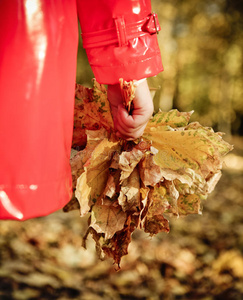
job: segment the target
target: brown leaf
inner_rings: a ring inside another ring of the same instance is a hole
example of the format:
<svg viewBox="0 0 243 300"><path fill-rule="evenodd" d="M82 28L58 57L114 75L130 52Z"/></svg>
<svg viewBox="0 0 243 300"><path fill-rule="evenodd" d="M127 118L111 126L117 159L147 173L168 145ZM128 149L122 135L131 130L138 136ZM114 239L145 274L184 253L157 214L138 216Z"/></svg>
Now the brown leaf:
<svg viewBox="0 0 243 300"><path fill-rule="evenodd" d="M164 218L163 214L170 206L167 200L167 198L165 198L166 193L166 189L163 185L158 185L156 186L150 190L148 197L149 201L148 200L148 205L147 212L144 219L143 219L141 223L143 227L145 232L149 232L152 235L157 234L157 233L162 231L167 232L169 232L169 221Z"/></svg>
<svg viewBox="0 0 243 300"><path fill-rule="evenodd" d="M144 226L144 230L146 233L150 233L151 236L156 234L160 232L164 232L168 233L170 231L169 226L169 221L162 216L164 215L156 215L149 217L147 216L145 219Z"/></svg>
<svg viewBox="0 0 243 300"><path fill-rule="evenodd" d="M142 181L145 186L155 186L158 182L163 181L162 171L160 167L156 164L154 162L154 155L152 154L148 154L140 161L139 166L140 177Z"/></svg>
<svg viewBox="0 0 243 300"><path fill-rule="evenodd" d="M72 176L72 182L73 190L76 189L77 180L80 175L84 172L84 165L85 161L84 156L84 151L79 151L74 157L70 159L71 172Z"/></svg>
<svg viewBox="0 0 243 300"><path fill-rule="evenodd" d="M114 206L112 202L113 201L107 201L106 200L106 204L110 202L110 205L103 205L101 201L99 201L93 206L91 214L91 222L90 226L94 229L95 229L97 233L104 233L105 235L105 240L110 239L111 239L116 232L122 230L124 226L126 219L126 212L125 214L120 206Z"/></svg>
<svg viewBox="0 0 243 300"><path fill-rule="evenodd" d="M80 209L80 205L77 199L74 194L73 195L70 201L63 207L63 211L66 212L68 212L74 210L78 210Z"/></svg>
<svg viewBox="0 0 243 300"><path fill-rule="evenodd" d="M84 147L86 143L86 129L91 130L95 130L99 129L103 127L109 132L113 129L113 121L112 117L105 87L101 85L94 80L94 85L92 89L84 87L76 83L75 96L74 119L74 125L72 147L80 146Z"/></svg>
<svg viewBox="0 0 243 300"><path fill-rule="evenodd" d="M136 212L139 211L140 207L140 180L139 173L137 168L134 168L134 169L128 178L127 178L122 182L121 187L120 195L119 195L118 200L119 206L120 204L123 210L124 211L132 211Z"/></svg>
<svg viewBox="0 0 243 300"><path fill-rule="evenodd" d="M115 234L112 239L102 245L102 249L107 256L113 258L115 264L117 264L118 268L119 270L120 268L120 263L121 259L123 256L128 254L128 247L131 241L131 235L134 230L135 230L136 226L134 222L134 220L131 215L129 216L128 216L125 224L123 229Z"/></svg>
<svg viewBox="0 0 243 300"><path fill-rule="evenodd" d="M120 154L118 158L118 166L121 171L121 178L120 176L121 183L124 179L128 178L133 171L136 166L142 158L144 156L144 152L136 148L134 148L130 151L125 151Z"/></svg>
<svg viewBox="0 0 243 300"><path fill-rule="evenodd" d="M119 184L120 176L120 170L116 170L114 171L110 170L110 173L107 182L104 192L104 196L106 196L110 198L112 198L119 192L120 188Z"/></svg>
<svg viewBox="0 0 243 300"><path fill-rule="evenodd" d="M113 259L118 268L119 271L120 267L120 263L121 259L123 256L128 254L128 245L130 244L131 240L131 235L134 230L135 230L136 226L134 219L131 215L128 215L125 223L123 229L115 233L113 237L110 239L104 239L103 235L105 234L101 233L97 233L91 226L86 234L90 233L95 241L96 243L96 250L98 255L100 259L104 259L107 257L109 257ZM87 234L86 236L87 239Z"/></svg>

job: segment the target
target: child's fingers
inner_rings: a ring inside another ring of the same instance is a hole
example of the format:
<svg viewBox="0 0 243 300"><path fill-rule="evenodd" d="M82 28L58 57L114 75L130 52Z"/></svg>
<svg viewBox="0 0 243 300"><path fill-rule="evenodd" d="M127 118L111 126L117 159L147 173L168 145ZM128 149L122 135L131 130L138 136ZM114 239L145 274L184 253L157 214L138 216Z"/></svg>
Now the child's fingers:
<svg viewBox="0 0 243 300"><path fill-rule="evenodd" d="M122 133L122 132L121 128L118 132L117 130L116 134L117 136L126 140L134 140L142 136L143 132L144 132L144 128L140 128L142 129L136 130L133 132L128 134L127 132Z"/></svg>
<svg viewBox="0 0 243 300"><path fill-rule="evenodd" d="M117 114L120 123L129 128L135 129L136 128L146 123L147 122L147 118L145 118L143 114L140 114L138 110L134 111L132 115L129 115L129 114L125 108L121 105L119 105Z"/></svg>
<svg viewBox="0 0 243 300"><path fill-rule="evenodd" d="M125 139L135 139L141 136L146 126L147 122L144 122L144 118L139 116L133 116L129 115L127 111L122 107L120 108L119 109L119 116L116 120L115 128L118 131L117 136L121 137Z"/></svg>

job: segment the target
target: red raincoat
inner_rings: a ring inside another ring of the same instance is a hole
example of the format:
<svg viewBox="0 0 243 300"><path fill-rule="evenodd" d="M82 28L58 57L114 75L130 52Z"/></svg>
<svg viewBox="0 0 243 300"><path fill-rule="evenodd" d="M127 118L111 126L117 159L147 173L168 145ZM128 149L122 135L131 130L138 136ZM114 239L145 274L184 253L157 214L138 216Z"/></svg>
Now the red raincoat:
<svg viewBox="0 0 243 300"><path fill-rule="evenodd" d="M0 219L12 219L23 220L39 216L43 216L62 208L70 199L72 192L71 176L69 161L72 137L74 97L74 88L76 72L76 61L78 37L77 13L79 18L82 30L83 45L87 52L89 61L98 82L108 84L117 83L120 77L126 80L139 79L155 75L162 71L162 66L156 33L160 29L156 15L151 14L150 0L72 0L0 0L0 7L0 192Z"/></svg>

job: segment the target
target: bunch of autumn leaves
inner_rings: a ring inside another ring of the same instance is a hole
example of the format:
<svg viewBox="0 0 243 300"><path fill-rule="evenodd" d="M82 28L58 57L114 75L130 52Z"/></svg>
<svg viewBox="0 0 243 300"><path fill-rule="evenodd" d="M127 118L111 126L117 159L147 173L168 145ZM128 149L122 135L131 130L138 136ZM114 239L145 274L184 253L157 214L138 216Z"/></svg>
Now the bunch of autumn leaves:
<svg viewBox="0 0 243 300"><path fill-rule="evenodd" d="M113 133L113 123L105 87L94 81L94 86L91 90L76 84L76 91L73 146L86 146L83 150L76 153L71 159L74 193L73 200L63 209L66 211L71 210L74 203L78 201L81 217L90 214L88 231L86 235L91 234L96 243L96 247L100 258L111 257L118 266L123 255L127 254L132 232L137 228L143 230L151 235L161 232L169 232L169 223L165 216L178 216L192 214L201 214L200 207L201 200L206 199L209 193L213 190L221 175L222 161L223 156L231 150L232 146L223 140L221 133L216 133L210 128L203 127L197 122L189 123L191 112L181 112L174 110L167 112L158 112L149 122L142 137L135 141L127 141L119 139ZM121 89L124 96L124 106L130 107L135 91L135 84L121 81Z"/></svg>

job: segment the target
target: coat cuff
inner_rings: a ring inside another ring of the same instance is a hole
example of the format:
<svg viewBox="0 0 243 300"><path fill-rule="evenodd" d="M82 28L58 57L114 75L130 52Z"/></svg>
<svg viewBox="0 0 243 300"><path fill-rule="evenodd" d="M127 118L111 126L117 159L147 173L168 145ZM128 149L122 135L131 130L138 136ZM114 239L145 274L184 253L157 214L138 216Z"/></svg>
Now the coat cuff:
<svg viewBox="0 0 243 300"><path fill-rule="evenodd" d="M128 60L121 63L117 62L117 64L113 63L107 64L108 65L96 64L92 63L92 59L90 57L89 59L92 70L97 81L102 84L118 84L120 77L127 81L138 80L145 78L151 77L156 75L163 71L163 67L160 55L159 53L145 59L142 56L135 60ZM88 53L88 57L92 56L92 54Z"/></svg>
<svg viewBox="0 0 243 300"><path fill-rule="evenodd" d="M162 61L157 39L157 34L160 29L160 27L157 16L154 12L143 19L127 25L122 17L115 19L115 26L106 30L82 33L83 41L83 45L86 50L89 62L97 81L104 84L118 84L120 77L127 81L140 79L154 76L163 71Z"/></svg>

